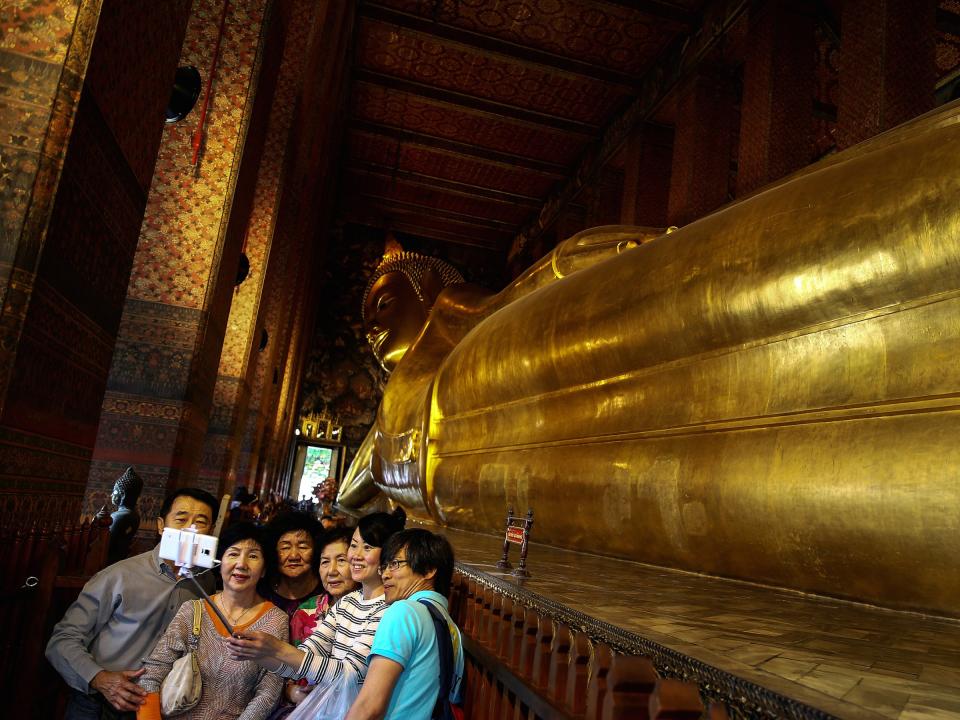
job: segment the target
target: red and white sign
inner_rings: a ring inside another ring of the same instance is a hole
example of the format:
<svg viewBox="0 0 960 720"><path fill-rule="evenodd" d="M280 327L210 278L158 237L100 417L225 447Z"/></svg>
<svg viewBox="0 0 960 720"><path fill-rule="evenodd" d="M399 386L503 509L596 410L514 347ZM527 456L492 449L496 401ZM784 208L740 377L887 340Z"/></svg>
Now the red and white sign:
<svg viewBox="0 0 960 720"><path fill-rule="evenodd" d="M524 536L524 529L521 527L508 527L506 531L506 537L507 541L517 544L523 544Z"/></svg>

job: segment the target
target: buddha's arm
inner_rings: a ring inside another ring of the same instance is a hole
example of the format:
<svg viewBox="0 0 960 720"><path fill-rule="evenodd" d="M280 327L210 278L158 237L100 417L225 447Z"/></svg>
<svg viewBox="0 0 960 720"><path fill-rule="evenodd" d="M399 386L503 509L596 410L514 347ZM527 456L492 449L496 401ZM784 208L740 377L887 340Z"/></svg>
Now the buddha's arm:
<svg viewBox="0 0 960 720"><path fill-rule="evenodd" d="M375 422L369 430L340 483L336 502L344 507L359 508L374 497L378 491L374 483L375 478L379 476L379 459L375 452L377 427Z"/></svg>
<svg viewBox="0 0 960 720"><path fill-rule="evenodd" d="M586 268L608 259L672 231L677 228L656 228L633 226L610 225L587 229L560 243L502 291L485 302L485 315L506 306L538 289Z"/></svg>

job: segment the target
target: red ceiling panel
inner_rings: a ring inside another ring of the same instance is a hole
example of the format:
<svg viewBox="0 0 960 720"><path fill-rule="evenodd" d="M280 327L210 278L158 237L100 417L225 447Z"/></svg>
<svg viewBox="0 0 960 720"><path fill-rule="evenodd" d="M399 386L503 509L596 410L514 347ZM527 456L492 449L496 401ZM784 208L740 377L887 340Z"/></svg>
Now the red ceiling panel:
<svg viewBox="0 0 960 720"><path fill-rule="evenodd" d="M495 57L470 48L454 45L367 18L362 18L358 55L361 67L387 75L415 81L443 89L597 126L601 126L625 100L624 90L583 77Z"/></svg>
<svg viewBox="0 0 960 720"><path fill-rule="evenodd" d="M404 230L451 242L492 243L504 251L517 231L537 217L555 185L574 173L582 156L635 95L641 79L667 47L685 33L697 30L702 0L436 0L363 0L358 6L357 33L344 163L349 168L343 190L341 217Z"/></svg>
<svg viewBox="0 0 960 720"><path fill-rule="evenodd" d="M632 74L640 74L683 26L679 21L649 16L630 8L586 0L535 0L504 2L488 2L484 0L462 0L456 3L437 3L420 0L379 0L379 4L414 15L439 21L456 27L571 58ZM682 3L688 7L698 3Z"/></svg>
<svg viewBox="0 0 960 720"><path fill-rule="evenodd" d="M538 173L451 154L441 151L402 144L398 153L396 142L387 138L351 131L348 136L349 157L391 168L396 167L409 171L507 192L543 198L553 186L555 179Z"/></svg>
<svg viewBox="0 0 960 720"><path fill-rule="evenodd" d="M398 229L415 234L446 239L456 239L471 244L504 249L511 237L510 233L476 226L469 223L425 213L367 198L355 197L346 197L341 204L343 219L373 226Z"/></svg>
<svg viewBox="0 0 960 720"><path fill-rule="evenodd" d="M345 182L345 192L352 194L363 194L394 199L403 202L417 204L463 215L507 223L513 228L517 227L528 217L530 210L515 205L446 192L413 184L403 181L395 181L388 176L374 175L358 171L350 171Z"/></svg>
<svg viewBox="0 0 960 720"><path fill-rule="evenodd" d="M583 138L460 108L367 83L356 83L353 94L353 113L355 117L379 124L418 132L517 155L540 159L564 165L573 164L582 149Z"/></svg>

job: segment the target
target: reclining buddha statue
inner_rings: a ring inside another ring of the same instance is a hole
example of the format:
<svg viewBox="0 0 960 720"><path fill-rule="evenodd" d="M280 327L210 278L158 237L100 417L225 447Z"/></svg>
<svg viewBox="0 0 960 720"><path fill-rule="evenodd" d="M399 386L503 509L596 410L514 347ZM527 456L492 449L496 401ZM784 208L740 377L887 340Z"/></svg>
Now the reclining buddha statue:
<svg viewBox="0 0 960 720"><path fill-rule="evenodd" d="M568 239L499 294L464 283L443 262L409 253L387 255L366 289L364 317L373 351L391 374L376 421L341 490L340 503L359 504L374 486L415 514L457 528L495 533L508 505L535 509L535 541L664 566L903 608L960 616L960 171L960 105L950 105L810 167L674 232L626 227L597 228Z"/></svg>

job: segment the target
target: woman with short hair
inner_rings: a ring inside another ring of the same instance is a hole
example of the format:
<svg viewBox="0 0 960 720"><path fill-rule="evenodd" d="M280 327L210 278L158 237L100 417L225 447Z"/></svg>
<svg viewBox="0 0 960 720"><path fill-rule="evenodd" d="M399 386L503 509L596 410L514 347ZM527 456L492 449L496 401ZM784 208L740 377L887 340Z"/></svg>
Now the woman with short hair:
<svg viewBox="0 0 960 720"><path fill-rule="evenodd" d="M311 595L290 614L290 642L297 645L309 638L328 611L340 598L357 588L358 584L352 579L347 554L353 530L348 528L337 528L321 533L317 546L320 551L313 553L322 588L321 592ZM304 677L298 680L288 680L285 686L282 705L271 715L270 720L282 720L306 697L313 688ZM277 549L284 547L282 541Z"/></svg>
<svg viewBox="0 0 960 720"><path fill-rule="evenodd" d="M251 661L231 657L224 641L230 634L208 602L197 600L183 604L150 656L144 662L145 671L139 682L148 693L146 702L137 713L138 720L161 720L160 688L176 661L192 649L195 603L202 603L199 634L194 652L198 662L203 688L196 706L176 716L185 720L264 720L274 708L282 687L282 680ZM229 526L220 538L218 553L223 590L212 597L213 602L238 633L252 632L284 645L288 636L288 620L287 615L258 593L257 586L264 575L266 566L263 532L251 523L242 522Z"/></svg>

